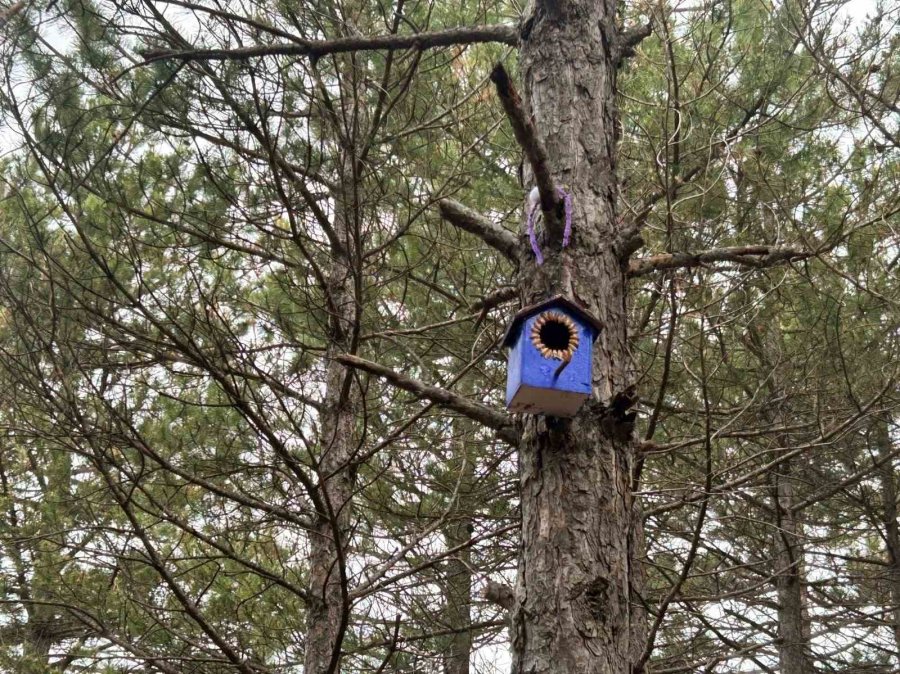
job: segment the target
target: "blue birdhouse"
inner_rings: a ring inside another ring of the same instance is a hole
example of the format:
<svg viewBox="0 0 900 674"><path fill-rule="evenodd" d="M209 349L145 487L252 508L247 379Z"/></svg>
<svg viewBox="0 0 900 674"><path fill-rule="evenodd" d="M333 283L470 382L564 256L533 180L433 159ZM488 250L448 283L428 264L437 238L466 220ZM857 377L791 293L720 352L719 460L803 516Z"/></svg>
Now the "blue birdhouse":
<svg viewBox="0 0 900 674"><path fill-rule="evenodd" d="M564 296L557 296L549 300L526 308L517 313L507 331L503 343L509 350L506 400L508 409L514 413L542 414L560 417L573 417L591 393L592 371L592 346L602 327L597 319Z"/></svg>

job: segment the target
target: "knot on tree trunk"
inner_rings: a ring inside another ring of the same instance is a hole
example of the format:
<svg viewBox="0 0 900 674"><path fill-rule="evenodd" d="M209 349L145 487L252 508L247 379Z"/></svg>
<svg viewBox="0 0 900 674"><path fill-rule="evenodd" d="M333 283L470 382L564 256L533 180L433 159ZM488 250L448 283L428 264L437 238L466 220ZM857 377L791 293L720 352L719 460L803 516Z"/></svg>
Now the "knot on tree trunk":
<svg viewBox="0 0 900 674"><path fill-rule="evenodd" d="M598 575L592 579L575 586L572 599L573 616L578 625L577 629L581 634L591 637L596 637L604 631L617 610L617 602L614 596L615 590L610 581L605 575Z"/></svg>
<svg viewBox="0 0 900 674"><path fill-rule="evenodd" d="M639 400L636 388L633 384L619 393L615 394L608 405L595 401L591 404L590 412L599 422L604 434L618 442L626 442L630 440L633 432L637 414L632 408L636 405Z"/></svg>

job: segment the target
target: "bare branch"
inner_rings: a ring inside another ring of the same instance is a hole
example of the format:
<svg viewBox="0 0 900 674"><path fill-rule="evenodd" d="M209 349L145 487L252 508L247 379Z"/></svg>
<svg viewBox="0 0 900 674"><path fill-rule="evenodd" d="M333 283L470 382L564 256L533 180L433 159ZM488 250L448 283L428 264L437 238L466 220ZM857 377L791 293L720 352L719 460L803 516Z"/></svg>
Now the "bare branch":
<svg viewBox="0 0 900 674"><path fill-rule="evenodd" d="M541 207L549 222L548 229L553 237L557 238L561 235L559 218L557 211L559 203L556 193L555 183L550 172L548 155L537 136L536 130L530 118L524 109L520 98L502 64L498 63L491 72L490 77L496 88L503 108L510 122L514 135L530 164L540 195Z"/></svg>
<svg viewBox="0 0 900 674"><path fill-rule="evenodd" d="M632 277L641 276L655 271L702 266L712 262L731 262L741 265L756 268L765 268L788 262L806 259L814 256L815 252L772 246L758 245L756 246L742 246L714 249L695 254L689 253L667 253L634 260L629 264L628 274Z"/></svg>
<svg viewBox="0 0 900 674"><path fill-rule="evenodd" d="M334 357L338 362L383 378L396 387L437 403L448 409L455 411L496 431L499 438L514 446L518 444L519 436L509 415L445 389L429 385L400 373L382 365L348 354L344 354Z"/></svg>
<svg viewBox="0 0 900 674"><path fill-rule="evenodd" d="M631 225L621 232L616 238L614 246L614 250L618 258L623 264L629 260L631 256L645 244L645 242L641 234L642 225L636 223Z"/></svg>
<svg viewBox="0 0 900 674"><path fill-rule="evenodd" d="M616 65L619 66L624 59L635 55L635 48L647 37L652 33L652 19L647 24L624 29L619 33L616 46L615 61Z"/></svg>
<svg viewBox="0 0 900 674"><path fill-rule="evenodd" d="M492 222L480 214L464 205L452 199L440 199L439 204L440 215L446 220L455 226L477 236L489 245L506 256L511 261L518 264L520 258L519 243L517 239L513 234Z"/></svg>
<svg viewBox="0 0 900 674"><path fill-rule="evenodd" d="M653 209L656 203L667 197L673 199L677 194L679 190L693 179L697 175L701 172L702 168L698 166L693 168L684 174L678 176L671 181L667 190L658 190L650 194L644 202L643 206L634 217L628 231L635 230L639 233Z"/></svg>
<svg viewBox="0 0 900 674"><path fill-rule="evenodd" d="M347 37L328 40L308 40L297 38L290 42L228 49L200 49L178 50L160 49L146 50L141 54L146 62L169 59L188 61L236 60L277 55L308 56L312 58L319 58L325 55L368 50L378 50L393 51L407 49L421 50L456 45L495 42L516 46L518 39L518 32L515 26L507 24L467 28L459 28L405 35L390 34L375 36Z"/></svg>
<svg viewBox="0 0 900 674"><path fill-rule="evenodd" d="M895 381L892 377L857 413L838 424L821 432L819 436L808 442L787 448L778 448L779 455L774 459L743 474L713 486L709 492L717 494L722 494L746 483L812 448L818 448L828 443L851 428L860 420L869 415L870 411L894 385ZM665 503L650 509L643 514L645 518L655 517L663 513L706 498L707 494L704 490L689 495L676 502Z"/></svg>
<svg viewBox="0 0 900 674"><path fill-rule="evenodd" d="M472 311L488 311L505 302L510 301L518 296L519 290L515 287L507 287L498 290L485 296L471 305Z"/></svg>

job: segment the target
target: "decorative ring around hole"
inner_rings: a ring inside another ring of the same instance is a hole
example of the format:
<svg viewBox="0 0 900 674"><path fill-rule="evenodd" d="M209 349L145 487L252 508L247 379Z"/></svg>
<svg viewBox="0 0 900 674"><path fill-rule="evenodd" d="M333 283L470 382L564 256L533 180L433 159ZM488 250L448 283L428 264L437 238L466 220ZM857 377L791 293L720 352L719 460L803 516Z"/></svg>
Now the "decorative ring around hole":
<svg viewBox="0 0 900 674"><path fill-rule="evenodd" d="M558 311L546 311L535 320L530 335L532 344L544 358L569 361L578 347L579 341L578 327L570 317Z"/></svg>

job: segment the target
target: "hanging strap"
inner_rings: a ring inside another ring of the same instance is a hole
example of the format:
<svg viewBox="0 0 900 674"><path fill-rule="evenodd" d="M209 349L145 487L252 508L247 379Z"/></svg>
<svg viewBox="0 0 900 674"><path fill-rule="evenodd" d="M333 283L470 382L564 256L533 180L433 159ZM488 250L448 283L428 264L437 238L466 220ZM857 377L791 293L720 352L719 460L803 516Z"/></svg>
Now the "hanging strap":
<svg viewBox="0 0 900 674"><path fill-rule="evenodd" d="M527 216L527 229L530 243L538 265L542 265L544 260L543 255L540 249L535 232L535 224L538 208L540 203L539 199L531 199L532 195L529 195L530 207ZM572 199L571 194L561 188L557 187L556 190L557 196L563 200L564 208L564 219L565 223L562 246L567 248L570 241L572 226ZM534 188L533 192L538 188Z"/></svg>

